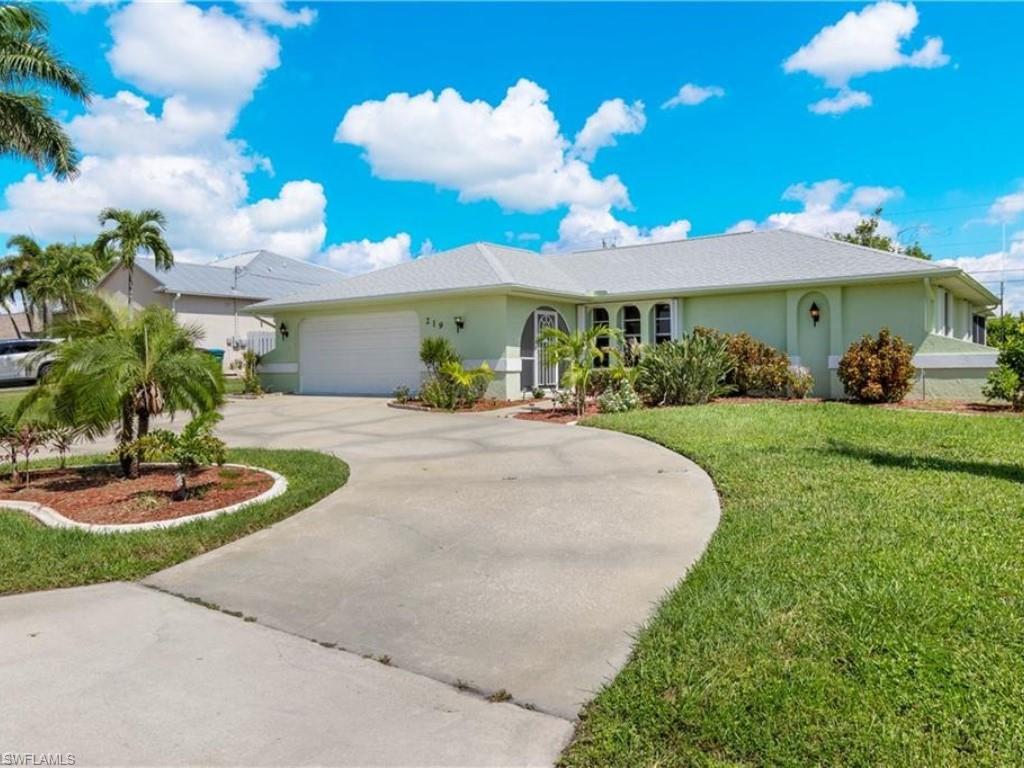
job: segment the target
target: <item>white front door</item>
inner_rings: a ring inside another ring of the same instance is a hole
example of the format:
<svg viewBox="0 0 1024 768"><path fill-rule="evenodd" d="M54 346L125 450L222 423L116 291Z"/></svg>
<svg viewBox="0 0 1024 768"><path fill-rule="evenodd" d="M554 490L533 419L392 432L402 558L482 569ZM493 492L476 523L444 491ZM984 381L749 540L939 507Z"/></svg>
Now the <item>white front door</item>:
<svg viewBox="0 0 1024 768"><path fill-rule="evenodd" d="M536 310L535 315L535 333L536 355L535 375L536 381L535 386L542 387L553 387L558 385L558 377L557 364L552 364L548 361L545 348L547 344L542 341L542 332L548 328L557 328L557 312L545 310Z"/></svg>
<svg viewBox="0 0 1024 768"><path fill-rule="evenodd" d="M415 312L404 311L316 316L304 319L300 324L299 387L303 394L391 394L397 386L405 386L416 391L420 385L420 370L419 351L420 337L418 317Z"/></svg>

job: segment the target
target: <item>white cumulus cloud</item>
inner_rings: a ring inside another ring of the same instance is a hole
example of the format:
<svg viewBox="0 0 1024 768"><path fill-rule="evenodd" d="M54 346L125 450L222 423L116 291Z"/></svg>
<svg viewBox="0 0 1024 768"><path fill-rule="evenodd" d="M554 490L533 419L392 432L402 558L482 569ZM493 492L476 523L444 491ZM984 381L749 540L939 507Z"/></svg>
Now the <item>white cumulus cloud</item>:
<svg viewBox="0 0 1024 768"><path fill-rule="evenodd" d="M418 181L457 191L462 202L492 199L507 210L535 212L569 204L596 205L628 205L627 189L615 174L595 180L586 161L575 157L547 103L548 93L537 84L523 78L507 90L504 99L495 106L481 100L466 101L459 92L449 87L435 95L431 90L415 95L392 93L383 100L370 100L349 108L336 130L336 141L361 147L374 175L382 179Z"/></svg>
<svg viewBox="0 0 1024 768"><path fill-rule="evenodd" d="M785 73L805 72L822 79L825 85L838 90L836 97L818 102L810 107L816 114L840 114L850 109L867 107L871 102L867 93L849 90L848 85L853 78L903 67L928 68L942 67L950 61L944 52L942 38L929 36L920 48L908 53L903 47L919 24L918 12L913 3L902 4L885 0L859 10L847 12L837 23L825 27L783 63Z"/></svg>
<svg viewBox="0 0 1024 768"><path fill-rule="evenodd" d="M413 258L411 250L411 238L408 233L403 232L387 237L380 241L371 241L367 239L347 242L331 246L324 251L323 260L326 265L348 275L354 275L403 263L409 261ZM420 255L430 254L431 248L428 240L426 245Z"/></svg>
<svg viewBox="0 0 1024 768"><path fill-rule="evenodd" d="M559 224L558 241L543 244L543 250L547 252L588 249L685 239L692 227L688 220L680 220L647 229L626 223L615 217L609 206L593 208L574 204Z"/></svg>
<svg viewBox="0 0 1024 768"><path fill-rule="evenodd" d="M240 0L239 4L242 8L244 13L251 18L270 25L279 26L287 29L304 26L308 26L316 20L316 11L308 7L303 7L294 11L290 10L282 0Z"/></svg>
<svg viewBox="0 0 1024 768"><path fill-rule="evenodd" d="M681 106L696 106L712 98L724 98L725 92L721 86L702 86L691 83L685 83L675 95L662 104L662 109L669 109Z"/></svg>
<svg viewBox="0 0 1024 768"><path fill-rule="evenodd" d="M577 133L574 143L574 152L588 163L593 160L599 149L616 145L615 135L640 134L646 126L643 101L636 101L630 106L622 99L618 98L603 102L595 113L588 117L582 129Z"/></svg>
<svg viewBox="0 0 1024 768"><path fill-rule="evenodd" d="M994 222L1008 222L1014 220L1024 212L1024 190L1023 190L1000 196L990 207L988 213L989 219Z"/></svg>
<svg viewBox="0 0 1024 768"><path fill-rule="evenodd" d="M899 187L858 186L836 179L828 179L809 184L801 183L792 185L783 192L782 199L799 203L802 207L800 211L772 213L760 222L750 219L741 220L726 231L733 232L751 231L757 229L788 229L821 236L851 231L859 221L887 202L902 197L903 193ZM892 236L896 235L896 227L890 222L881 218L879 229L881 234Z"/></svg>
<svg viewBox="0 0 1024 768"><path fill-rule="evenodd" d="M42 240L67 239L90 240L100 228L95 217L103 207L158 208L168 216L168 240L181 260L203 260L232 251L267 248L295 257L308 258L318 253L326 237L324 187L310 179L284 182L277 194L250 202L248 174L270 168L269 160L253 153L243 141L231 137L241 107L248 102L267 71L277 66L279 43L259 24L240 20L215 7L204 9L178 2L129 5L115 12L108 21L114 42L107 56L116 74L144 92L166 97L158 104L130 89L94 98L87 112L69 121L68 129L83 154L80 177L70 183L31 173L3 191L5 206L0 212L0 232L7 235L28 231Z"/></svg>
<svg viewBox="0 0 1024 768"><path fill-rule="evenodd" d="M808 109L813 113L821 115L839 115L851 110L869 107L872 103L872 97L866 92L843 88L833 96L824 98L809 105Z"/></svg>

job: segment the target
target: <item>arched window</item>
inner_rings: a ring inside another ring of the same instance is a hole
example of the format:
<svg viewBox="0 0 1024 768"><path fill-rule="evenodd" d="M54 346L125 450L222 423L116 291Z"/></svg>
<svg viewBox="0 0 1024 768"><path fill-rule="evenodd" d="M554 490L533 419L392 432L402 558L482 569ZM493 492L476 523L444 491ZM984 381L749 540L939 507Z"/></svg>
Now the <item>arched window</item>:
<svg viewBox="0 0 1024 768"><path fill-rule="evenodd" d="M641 314L638 307L631 305L627 305L622 308L622 329L625 343L627 347L632 343L640 343L642 339L641 328Z"/></svg>
<svg viewBox="0 0 1024 768"><path fill-rule="evenodd" d="M654 342L657 344L672 340L671 304L665 303L660 303L655 305L653 312L654 318Z"/></svg>
<svg viewBox="0 0 1024 768"><path fill-rule="evenodd" d="M591 328L597 328L601 327L608 328L610 324L608 310L602 307L596 307L591 312ZM602 335L597 340L597 346L603 350L607 350L610 345L610 338L606 335ZM595 365L608 367L610 358L609 353L605 351L603 360L597 361Z"/></svg>

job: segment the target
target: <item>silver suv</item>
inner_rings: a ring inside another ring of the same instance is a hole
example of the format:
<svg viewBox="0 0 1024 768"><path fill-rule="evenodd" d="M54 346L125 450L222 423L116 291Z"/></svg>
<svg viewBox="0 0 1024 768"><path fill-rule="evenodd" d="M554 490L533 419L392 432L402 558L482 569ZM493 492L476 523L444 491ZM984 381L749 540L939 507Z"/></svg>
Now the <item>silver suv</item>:
<svg viewBox="0 0 1024 768"><path fill-rule="evenodd" d="M35 382L44 375L53 362L46 356L41 357L37 354L41 345L48 340L44 339L8 339L0 341L0 383L15 382Z"/></svg>

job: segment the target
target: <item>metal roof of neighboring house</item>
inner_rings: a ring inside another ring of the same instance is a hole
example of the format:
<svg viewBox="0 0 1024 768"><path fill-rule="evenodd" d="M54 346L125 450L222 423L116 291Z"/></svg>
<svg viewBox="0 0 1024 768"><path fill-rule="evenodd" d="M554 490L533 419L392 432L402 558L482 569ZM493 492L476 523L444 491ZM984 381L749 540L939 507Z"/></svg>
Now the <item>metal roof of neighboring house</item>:
<svg viewBox="0 0 1024 768"><path fill-rule="evenodd" d="M702 291L917 276L947 277L961 272L923 260L830 239L783 230L739 233L552 255L487 243L474 243L387 268L297 292L259 304L261 310L312 304L324 304L408 295L468 291L491 288L535 291L584 299L647 294L671 295Z"/></svg>
<svg viewBox="0 0 1024 768"><path fill-rule="evenodd" d="M173 294L234 297L258 300L275 299L315 286L342 280L344 275L330 269L279 255L269 251L259 250L226 257L206 264L177 262L168 270L158 270L153 259L137 258L135 265L161 284L160 291Z"/></svg>

